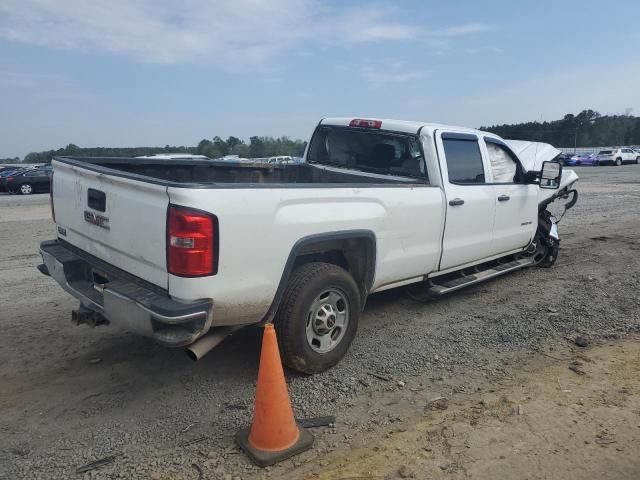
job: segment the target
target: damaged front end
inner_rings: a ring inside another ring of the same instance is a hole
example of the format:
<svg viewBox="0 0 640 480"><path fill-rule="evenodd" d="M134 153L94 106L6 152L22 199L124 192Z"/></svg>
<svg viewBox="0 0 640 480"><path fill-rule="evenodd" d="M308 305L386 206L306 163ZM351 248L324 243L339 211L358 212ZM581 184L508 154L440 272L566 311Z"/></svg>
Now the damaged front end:
<svg viewBox="0 0 640 480"><path fill-rule="evenodd" d="M553 195L539 204L538 215L538 229L529 250L533 256L534 263L541 267L549 267L553 265L557 259L560 240L558 228L558 224L566 212L576 204L578 197L578 192L574 189L564 190ZM559 199L570 199L565 205L563 213L557 219L547 208L550 204Z"/></svg>
<svg viewBox="0 0 640 480"><path fill-rule="evenodd" d="M578 191L574 188L579 176L572 170L565 170L560 167L560 175L554 189L544 188L539 188L538 207L538 227L534 238L526 253L532 257L534 264L543 267L550 267L557 261L560 239L558 228L558 224L564 216L567 210L571 209L578 201ZM562 152L547 143L510 140L506 141L518 156L527 172L538 174L545 163L554 161ZM553 202L566 200L562 213L558 216L554 215L548 208Z"/></svg>

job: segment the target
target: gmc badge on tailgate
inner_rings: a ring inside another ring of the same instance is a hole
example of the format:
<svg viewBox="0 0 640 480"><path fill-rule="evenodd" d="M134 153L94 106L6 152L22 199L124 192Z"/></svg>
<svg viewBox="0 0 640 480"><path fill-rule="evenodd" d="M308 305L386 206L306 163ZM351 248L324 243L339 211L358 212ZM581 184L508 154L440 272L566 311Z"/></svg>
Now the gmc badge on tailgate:
<svg viewBox="0 0 640 480"><path fill-rule="evenodd" d="M88 210L84 210L84 218L86 222L107 230L110 230L109 222L109 218L105 216L94 213Z"/></svg>

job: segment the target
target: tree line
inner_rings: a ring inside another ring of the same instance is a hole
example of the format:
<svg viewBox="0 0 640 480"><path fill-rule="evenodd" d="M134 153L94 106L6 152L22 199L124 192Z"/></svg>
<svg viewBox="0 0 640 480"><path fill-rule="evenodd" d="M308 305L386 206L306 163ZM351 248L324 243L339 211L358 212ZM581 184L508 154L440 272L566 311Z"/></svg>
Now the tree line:
<svg viewBox="0 0 640 480"><path fill-rule="evenodd" d="M306 141L294 139L284 136L275 138L266 136L251 136L248 143L238 137L230 136L225 140L216 135L211 140L203 139L195 147L166 145L162 147L81 147L74 144L70 144L63 148L38 152L31 152L24 157L23 162L28 163L50 163L53 156L129 157L144 156L156 153L179 153L204 155L210 158L219 158L229 155L237 155L244 158L255 158L275 156L302 156L306 146ZM14 163L20 161L17 157L13 159L0 159L0 163Z"/></svg>
<svg viewBox="0 0 640 480"><path fill-rule="evenodd" d="M628 115L602 115L598 112L588 109L576 114L566 114L562 119L542 122L538 121L514 124L508 124L480 127L480 129L497 134L504 138L544 142L559 147L584 147L640 145L640 117ZM306 141L283 137L251 136L248 143L238 137L230 136L225 140L217 135L211 139L203 139L195 146L133 147L118 148L114 147L80 147L74 144L55 150L28 153L22 161L29 163L49 163L54 156L84 156L129 157L142 156L157 153L180 153L204 155L210 158L219 158L229 155L237 155L244 158L257 158L283 155L290 156L302 156L306 146ZM0 159L0 163L15 163L20 160L16 157Z"/></svg>
<svg viewBox="0 0 640 480"><path fill-rule="evenodd" d="M567 113L561 120L538 122L538 121L514 124L506 124L480 128L483 130L488 131L507 139L537 141L551 144L557 147L588 147L640 145L640 117L628 115L602 115L598 112L590 109L582 111L576 115Z"/></svg>

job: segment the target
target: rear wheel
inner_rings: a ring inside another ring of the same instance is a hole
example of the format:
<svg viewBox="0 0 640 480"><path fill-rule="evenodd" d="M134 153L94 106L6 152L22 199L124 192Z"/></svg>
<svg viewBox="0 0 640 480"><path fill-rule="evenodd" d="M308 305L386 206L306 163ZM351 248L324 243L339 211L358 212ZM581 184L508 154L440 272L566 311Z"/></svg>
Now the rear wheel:
<svg viewBox="0 0 640 480"><path fill-rule="evenodd" d="M19 189L20 194L25 195L29 195L33 193L33 188L31 184L30 184L27 183L20 186Z"/></svg>
<svg viewBox="0 0 640 480"><path fill-rule="evenodd" d="M309 374L322 372L333 366L344 357L356 333L361 307L360 293L352 276L345 270L333 264L315 262L303 265L294 271L289 282L274 322L278 336L283 362L292 369Z"/></svg>
<svg viewBox="0 0 640 480"><path fill-rule="evenodd" d="M622 164L622 160L621 158L617 158L615 162L616 167L617 166L621 166Z"/></svg>

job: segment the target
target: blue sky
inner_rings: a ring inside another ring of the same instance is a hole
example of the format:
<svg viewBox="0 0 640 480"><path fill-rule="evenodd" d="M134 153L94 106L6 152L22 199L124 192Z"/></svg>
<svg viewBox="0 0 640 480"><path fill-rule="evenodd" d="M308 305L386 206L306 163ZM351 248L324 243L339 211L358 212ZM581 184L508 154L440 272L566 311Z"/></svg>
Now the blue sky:
<svg viewBox="0 0 640 480"><path fill-rule="evenodd" d="M640 113L640 4L637 0L600 2L579 1L483 2L264 0L1 0L0 17L0 158L72 144L87 146L194 145L201 139L218 136L284 135L307 139L319 119L328 116L392 117L474 126L554 118L589 107L604 113Z"/></svg>

